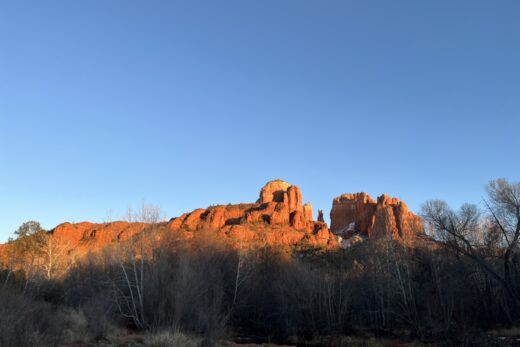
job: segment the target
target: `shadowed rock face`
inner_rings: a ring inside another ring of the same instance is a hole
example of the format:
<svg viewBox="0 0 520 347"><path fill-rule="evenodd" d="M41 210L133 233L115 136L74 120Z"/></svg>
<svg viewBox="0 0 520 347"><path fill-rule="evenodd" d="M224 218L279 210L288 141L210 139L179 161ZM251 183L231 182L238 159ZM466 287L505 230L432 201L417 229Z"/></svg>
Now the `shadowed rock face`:
<svg viewBox="0 0 520 347"><path fill-rule="evenodd" d="M408 210L407 205L403 202L396 198L392 198L384 194L375 201L367 193L357 193L355 194L344 194L334 199L332 209L330 214L331 222L331 229L333 233L350 237L355 234L363 234L371 238L379 237L387 235L391 235L394 240L411 241L417 233L423 231L421 219Z"/></svg>

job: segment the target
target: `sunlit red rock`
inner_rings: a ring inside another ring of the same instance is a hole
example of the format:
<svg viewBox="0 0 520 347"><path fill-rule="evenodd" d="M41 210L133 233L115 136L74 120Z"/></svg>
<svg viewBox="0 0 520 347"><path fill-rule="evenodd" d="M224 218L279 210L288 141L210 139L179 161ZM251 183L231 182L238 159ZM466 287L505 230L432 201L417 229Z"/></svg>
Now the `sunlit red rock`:
<svg viewBox="0 0 520 347"><path fill-rule="evenodd" d="M306 217L303 212L299 211L295 211L290 214L290 217L289 224L296 229L301 230L307 229L307 221Z"/></svg>
<svg viewBox="0 0 520 347"><path fill-rule="evenodd" d="M133 223L121 221L97 224L88 222L76 223L65 223L58 225L55 229L51 230L52 236L56 241L70 249L77 248L99 249L115 241L124 241L143 231L148 225L144 223Z"/></svg>
<svg viewBox="0 0 520 347"><path fill-rule="evenodd" d="M303 212L305 219L309 221L313 220L313 212L312 205L311 203L307 203L303 205Z"/></svg>
<svg viewBox="0 0 520 347"><path fill-rule="evenodd" d="M330 214L331 222L331 230L336 233L342 233L348 231L349 227L355 225L356 229L367 232L372 223L372 217L375 213L377 204L368 194L361 192L362 193L350 194L344 194L334 199L332 209Z"/></svg>
<svg viewBox="0 0 520 347"><path fill-rule="evenodd" d="M334 199L330 216L331 218L331 229L334 233L348 237L358 234L366 235L371 238L375 238L389 235L394 239L408 242L413 239L416 234L423 231L422 223L420 218L409 211L405 203L396 198L392 198L383 193L375 202L367 193L358 193L354 194L344 194Z"/></svg>
<svg viewBox="0 0 520 347"><path fill-rule="evenodd" d="M318 209L318 221L313 220L313 209L310 203L303 204L302 192L298 187L282 180L269 181L261 190L258 200L254 203L220 205L197 209L166 222L153 225L142 223L116 222L99 224L86 222L72 224L64 222L51 231L51 237L58 243L78 254L85 254L93 250L99 250L116 242L129 240L149 230L159 230L178 239L190 240L196 236L209 232L232 243L236 247L284 246L282 247L305 246L324 248L335 248L339 245L335 234L350 238L351 245L354 235L360 239L367 237L374 238L389 235L398 240L411 240L417 232L422 232L422 224L420 218L409 211L405 203L396 198L383 195L374 200L367 193L344 194L334 199L331 214L331 231L324 221L323 212ZM8 254L10 244L0 245L0 256Z"/></svg>
<svg viewBox="0 0 520 347"><path fill-rule="evenodd" d="M288 187L287 192L288 201L287 202L289 209L290 212L297 211L301 211L303 210L302 201L302 194L300 190L297 186L291 185L293 186ZM311 210L312 212L312 208L311 206Z"/></svg>
<svg viewBox="0 0 520 347"><path fill-rule="evenodd" d="M51 231L51 237L69 250L73 250L77 254L85 254L90 251L102 249L116 242L130 240L146 231L159 230L182 240L190 240L200 233L211 232L216 236L228 240L236 247L284 246L282 247L307 246L325 248L332 248L337 247L336 238L329 230L323 221L314 221L312 207L310 203L304 205L301 190L296 186L281 180L269 181L261 190L259 200L255 203L220 205L197 209L166 222L153 225L142 223L117 222L96 224L88 222L76 223L64 223L59 225Z"/></svg>
<svg viewBox="0 0 520 347"><path fill-rule="evenodd" d="M267 183L260 191L260 197L256 203L252 204L223 205L211 207L207 209L199 209L169 221L168 228L173 231L183 229L192 230L219 229L236 234L239 230L244 239L250 239L250 233L244 234L244 230L257 229L263 229L264 234L269 228L277 231L280 239L274 243L291 244L297 239L300 241L304 239L311 244L316 245L335 244L335 239L323 222L319 223L313 220L312 213L312 205L308 203L302 206L302 193L298 187L281 180L275 180ZM268 243L273 243L277 234L268 233ZM319 234L315 225L319 225Z"/></svg>
<svg viewBox="0 0 520 347"><path fill-rule="evenodd" d="M284 202L284 196L288 190L291 185L289 183L282 180L274 180L269 182L261 189L260 193L260 197L258 203L279 202Z"/></svg>

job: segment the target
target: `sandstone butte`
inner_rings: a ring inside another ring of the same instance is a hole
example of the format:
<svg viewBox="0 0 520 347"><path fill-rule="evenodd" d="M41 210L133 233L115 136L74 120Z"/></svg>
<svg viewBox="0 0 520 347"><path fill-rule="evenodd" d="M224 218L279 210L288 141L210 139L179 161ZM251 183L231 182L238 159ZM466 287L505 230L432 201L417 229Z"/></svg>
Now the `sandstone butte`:
<svg viewBox="0 0 520 347"><path fill-rule="evenodd" d="M371 238L388 235L397 240L412 240L415 233L422 230L421 220L407 209L406 205L397 199L382 195L375 201L365 193L345 194L334 199L331 214L331 229L323 220L323 214L320 210L317 222L314 218L311 203L303 204L302 194L299 188L282 180L274 180L269 182L261 189L259 199L254 203L220 205L198 209L157 225L158 230L179 239L188 240L205 231L229 241L236 247L275 246L306 247L325 249L336 249L342 246L342 241L354 236L359 236ZM52 238L75 253L85 253L95 250L99 250L115 242L128 240L148 229L151 225L144 223L133 223L119 221L108 223L63 223L50 231ZM6 253L8 245L0 245L0 253Z"/></svg>
<svg viewBox="0 0 520 347"><path fill-rule="evenodd" d="M405 203L396 198L392 198L384 194L378 197L376 202L367 193L357 193L355 194L344 194L334 199L332 209L330 213L331 223L331 231L336 235L341 235L344 239L348 239L358 235L370 238L377 238L388 234L393 239L408 244L414 243L416 234L422 233L424 229L421 219L410 211Z"/></svg>

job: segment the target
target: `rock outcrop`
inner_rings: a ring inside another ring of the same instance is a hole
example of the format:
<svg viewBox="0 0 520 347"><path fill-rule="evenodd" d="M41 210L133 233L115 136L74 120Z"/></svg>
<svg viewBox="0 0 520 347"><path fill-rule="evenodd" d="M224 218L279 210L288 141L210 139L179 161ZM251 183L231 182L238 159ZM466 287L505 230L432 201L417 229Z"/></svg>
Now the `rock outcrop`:
<svg viewBox="0 0 520 347"><path fill-rule="evenodd" d="M293 235L286 237L286 240L300 241L304 239L309 243L316 246L323 246L335 244L334 235L329 231L325 222L314 221L312 215L312 207L310 203L302 204L302 193L298 187L281 180L269 181L261 190L259 198L256 203L250 204L225 205L213 206L206 209L198 209L175 218L169 222L168 227L171 231L182 230L192 231L210 229L233 233L240 229L243 235L246 230L257 229L261 226L277 227L279 232Z"/></svg>
<svg viewBox="0 0 520 347"><path fill-rule="evenodd" d="M396 198L392 198L384 194L375 201L367 193L357 193L355 194L344 194L334 199L332 209L330 215L332 232L347 239L355 235L360 235L373 238L389 235L394 239L406 242L412 242L416 234L423 231L422 223L420 218L408 210L407 205L403 202Z"/></svg>

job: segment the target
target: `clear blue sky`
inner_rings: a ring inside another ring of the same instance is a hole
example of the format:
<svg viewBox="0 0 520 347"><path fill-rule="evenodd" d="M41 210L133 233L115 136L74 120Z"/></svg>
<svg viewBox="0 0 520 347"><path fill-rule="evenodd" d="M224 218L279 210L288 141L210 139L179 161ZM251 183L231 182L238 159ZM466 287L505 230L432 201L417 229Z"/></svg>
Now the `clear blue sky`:
<svg viewBox="0 0 520 347"><path fill-rule="evenodd" d="M121 216L128 206L144 201L160 205L168 217L211 204L255 201L260 187L270 179L281 178L301 186L305 198L329 214L332 198L346 192L365 191L375 196L383 192L402 198L416 211L426 199L441 198L456 206L465 201L479 202L487 180L499 177L520 181L520 1L301 1L87 1L5 1L0 3L0 239L5 241L22 222L33 218L49 229L64 221L102 221L111 208L113 219Z"/></svg>

